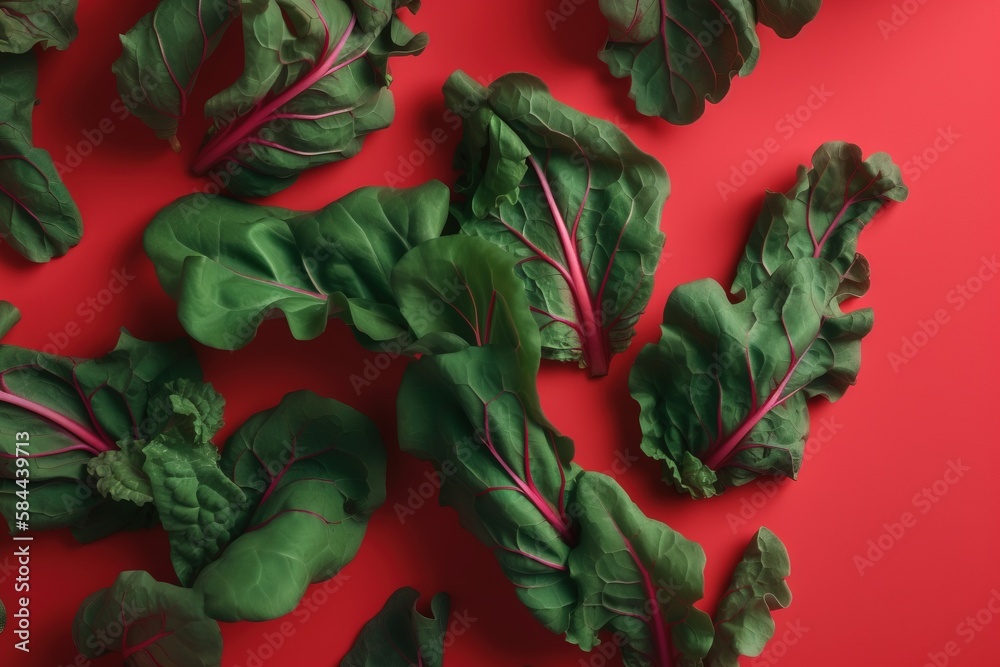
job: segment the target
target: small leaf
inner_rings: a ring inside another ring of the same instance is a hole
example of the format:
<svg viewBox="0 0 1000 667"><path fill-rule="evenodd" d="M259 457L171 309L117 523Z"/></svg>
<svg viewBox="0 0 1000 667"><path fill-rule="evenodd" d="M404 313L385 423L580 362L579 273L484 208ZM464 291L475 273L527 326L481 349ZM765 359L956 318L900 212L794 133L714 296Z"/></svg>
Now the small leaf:
<svg viewBox="0 0 1000 667"><path fill-rule="evenodd" d="M820 10L822 0L755 0L758 23L759 22L770 27L782 38L791 38L797 35L803 27L814 19Z"/></svg>
<svg viewBox="0 0 1000 667"><path fill-rule="evenodd" d="M739 656L755 657L760 655L775 631L771 610L789 607L792 595L785 581L790 573L790 561L785 547L773 532L762 527L750 542L719 605L714 621L716 629L715 641L705 663L706 667L739 667Z"/></svg>
<svg viewBox="0 0 1000 667"><path fill-rule="evenodd" d="M445 633L448 627L449 609L449 597L441 592L431 600L432 617L425 617L415 609L420 594L412 588L402 588L393 593L381 611L365 625L351 650L340 663L340 667L410 667L418 664L424 667L441 667L443 663Z"/></svg>
<svg viewBox="0 0 1000 667"><path fill-rule="evenodd" d="M0 340L20 321L21 317L20 311L10 302L0 300Z"/></svg>

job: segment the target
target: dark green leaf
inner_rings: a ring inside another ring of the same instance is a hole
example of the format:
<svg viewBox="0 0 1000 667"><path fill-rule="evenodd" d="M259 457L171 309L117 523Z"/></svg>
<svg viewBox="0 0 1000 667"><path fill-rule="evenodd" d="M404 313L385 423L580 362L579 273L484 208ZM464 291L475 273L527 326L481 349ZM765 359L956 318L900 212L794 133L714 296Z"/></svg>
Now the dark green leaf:
<svg viewBox="0 0 1000 667"><path fill-rule="evenodd" d="M205 616L201 598L196 591L156 581L148 573L141 571L127 571L118 576L113 586L94 593L83 602L74 620L73 637L77 648L85 658L95 659L110 652L120 651L125 667L220 667L222 655L222 639L218 623Z"/></svg>
<svg viewBox="0 0 1000 667"><path fill-rule="evenodd" d="M393 594L378 615L366 623L351 650L340 663L340 667L441 667L443 663L444 642L449 616L449 597L442 593L435 596L431 603L432 617L425 617L415 609L420 594L412 588L401 588Z"/></svg>
<svg viewBox="0 0 1000 667"><path fill-rule="evenodd" d="M389 275L400 258L414 246L441 233L447 217L449 189L438 181L432 181L411 189L360 188L314 213L262 207L217 197L202 207L197 196L182 198L160 211L146 230L144 244L165 289L178 300L178 316L187 331L200 342L223 349L237 349L252 340L260 323L273 311L282 311L295 338L310 339L322 333L330 316L341 318L369 339L391 341L407 331L392 294Z"/></svg>
<svg viewBox="0 0 1000 667"><path fill-rule="evenodd" d="M385 501L385 456L377 430L367 418L342 403L303 391L287 395L278 406L252 416L226 443L219 466L247 496L251 512L244 532L231 542L219 558L203 569L193 587L204 596L207 615L222 621L274 619L292 611L301 599L308 585L334 576L357 552L371 513Z"/></svg>
<svg viewBox="0 0 1000 667"><path fill-rule="evenodd" d="M0 340L20 321L21 317L20 311L12 304L6 301L0 301Z"/></svg>
<svg viewBox="0 0 1000 667"><path fill-rule="evenodd" d="M837 303L841 276L827 260L810 258L785 261L769 278L749 292L744 301L732 305L724 288L709 278L677 287L667 301L660 343L647 346L639 355L630 378L631 393L641 407L642 447L647 454L663 461L665 478L672 480L678 489L699 498L715 495L728 486L743 484L764 473L796 477L808 431L807 399L820 394L836 401L855 380L860 366L860 339L872 329L872 314L869 308L844 314Z"/></svg>
<svg viewBox="0 0 1000 667"><path fill-rule="evenodd" d="M77 27L74 21L78 0L0 0L0 53L11 53L20 54L29 51L37 44L44 48L54 47L62 51L77 37Z"/></svg>
<svg viewBox="0 0 1000 667"><path fill-rule="evenodd" d="M581 609L576 618L581 647L588 650L599 643L598 632L609 631L622 639L622 655L626 667L669 667L698 660L706 655L712 643L713 632L710 617L692 605L703 596L704 551L664 524L646 518L613 479L599 473L585 472L578 477L574 502L579 506L580 544L569 555L570 572L579 589Z"/></svg>
<svg viewBox="0 0 1000 667"><path fill-rule="evenodd" d="M32 262L45 262L62 255L80 242L83 231L80 213L63 183L48 152L33 146L31 116L36 101L37 63L34 53L21 55L7 55L0 58L0 147L0 238ZM0 10L0 26L4 25L6 14Z"/></svg>
<svg viewBox="0 0 1000 667"><path fill-rule="evenodd" d="M387 64L390 56L419 54L428 43L425 35L413 35L396 16L396 8L408 7L414 12L419 4L410 0L374 0L366 3L343 0L276 0L272 2L243 1L244 72L235 83L208 101L206 112L214 124L194 165L195 173L218 172L233 193L246 196L265 196L289 186L303 169L354 156L360 149L365 134L388 126L394 114Z"/></svg>
<svg viewBox="0 0 1000 667"><path fill-rule="evenodd" d="M444 87L449 108L465 117L462 142L456 154L456 166L464 171L455 189L467 198L455 208L466 234L483 237L515 255L541 335L542 356L588 365L593 375L605 375L611 356L625 349L634 335L634 325L648 301L664 238L658 223L670 187L664 169L655 158L640 151L616 125L578 112L554 99L542 81L527 74L507 74L485 88L461 72L453 73Z"/></svg>
<svg viewBox="0 0 1000 667"><path fill-rule="evenodd" d="M184 114L199 71L214 50L226 28L238 14L238 0L160 0L155 9L144 16L122 37L123 53L112 65L121 99L130 112L154 130L159 138L170 140L172 147L180 149L176 137L178 123Z"/></svg>
<svg viewBox="0 0 1000 667"><path fill-rule="evenodd" d="M755 0L757 21L772 28L781 38L790 38L796 36L806 24L812 21L819 12L822 0Z"/></svg>
<svg viewBox="0 0 1000 667"><path fill-rule="evenodd" d="M567 558L578 537L567 508L579 469L570 463L573 444L536 416L532 403L537 395L533 380L527 381L515 350L500 346L486 346L422 358L407 368L398 396L399 447L419 458L432 461L442 474L441 503L455 507L464 526L494 551L504 572L517 588L518 596L544 626L579 643L569 620L578 603L576 588L568 573Z"/></svg>
<svg viewBox="0 0 1000 667"><path fill-rule="evenodd" d="M886 153L877 153L865 161L859 146L842 142L829 142L821 146L812 157L812 169L799 168L796 185L785 194L768 192L762 209L737 269L732 291L736 293L755 288L787 261L795 258L820 257L830 262L849 282L844 288L849 295L859 296L867 291L868 273L867 262L856 252L859 234L878 212L891 201L900 202L906 199L908 191L902 180L899 168Z"/></svg>
<svg viewBox="0 0 1000 667"><path fill-rule="evenodd" d="M758 657L776 630L770 611L779 608L786 608L791 602L792 594L785 581L790 573L790 561L785 547L773 532L762 526L748 546L719 605L714 621L716 631L715 640L706 661L706 667L739 667L739 656Z"/></svg>

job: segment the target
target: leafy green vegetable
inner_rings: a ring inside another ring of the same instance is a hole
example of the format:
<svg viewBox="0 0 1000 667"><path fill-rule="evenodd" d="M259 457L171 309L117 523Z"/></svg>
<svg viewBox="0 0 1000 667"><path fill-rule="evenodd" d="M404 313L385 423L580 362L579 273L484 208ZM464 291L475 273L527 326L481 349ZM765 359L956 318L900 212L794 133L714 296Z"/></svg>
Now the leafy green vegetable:
<svg viewBox="0 0 1000 667"><path fill-rule="evenodd" d="M0 237L28 260L35 262L45 262L62 255L80 242L83 232L80 214L68 191L59 176L48 152L33 146L31 116L36 101L37 61L33 53L21 55L6 55L0 58L0 145ZM4 26L6 14L0 11L0 27ZM0 2L1 11L6 3Z"/></svg>
<svg viewBox="0 0 1000 667"><path fill-rule="evenodd" d="M385 456L376 427L365 417L342 403L304 391L288 394L278 406L252 416L226 443L219 466L249 499L246 527L216 560L203 569L193 587L204 594L207 614L221 621L273 619L293 611L309 584L332 578L357 552L370 516L385 500Z"/></svg>
<svg viewBox="0 0 1000 667"><path fill-rule="evenodd" d="M664 238L658 223L670 187L664 169L655 158L640 151L617 126L581 113L554 99L542 81L527 74L508 74L485 88L460 71L451 75L444 87L448 107L465 118L463 136L455 158L456 166L464 172L455 189L466 198L456 209L464 233L488 239L515 255L541 335L543 357L589 365L592 376L606 375L611 356L625 349L634 335L634 325L648 301Z"/></svg>
<svg viewBox="0 0 1000 667"><path fill-rule="evenodd" d="M872 329L873 317L870 308L843 313L840 302L868 290L867 262L855 252L859 232L878 210L890 200L901 201L907 195L896 168L884 153L863 162L858 147L834 142L817 150L812 171L800 170L799 182L787 196L770 194L740 263L732 292L743 293L743 301L733 304L724 288L713 280L697 281L675 288L666 305L660 343L646 347L638 356L629 381L633 397L640 405L644 452L663 461L664 477L694 497L709 497L763 475L797 476L809 427L807 400L820 395L836 402L856 380L860 365L860 340Z"/></svg>
<svg viewBox="0 0 1000 667"><path fill-rule="evenodd" d="M121 652L125 667L217 667L221 665L222 639L218 623L204 615L200 597L197 592L156 581L144 571L127 571L120 574L113 586L94 593L83 602L74 620L73 635L76 646L85 658L95 659L114 651Z"/></svg>
<svg viewBox="0 0 1000 667"><path fill-rule="evenodd" d="M238 14L239 0L160 0L153 11L147 14L121 38L124 52L112 65L121 98L132 114L154 129L159 138L167 139L177 151L180 147L176 135L178 124L185 113L192 90L201 68L214 50L227 27Z"/></svg>
<svg viewBox="0 0 1000 667"><path fill-rule="evenodd" d="M0 53L10 53L21 54L29 51L38 43L43 49L53 47L64 51L77 35L77 27L74 21L78 0L0 0ZM0 117L5 117L1 112Z"/></svg>
<svg viewBox="0 0 1000 667"><path fill-rule="evenodd" d="M439 667L443 664L444 642L449 616L449 600L446 594L438 594L431 601L432 617L425 617L415 609L420 594L412 588L402 588L393 593L379 614L366 623L352 649L340 663L340 667L410 667L417 664L426 667Z"/></svg>
<svg viewBox="0 0 1000 667"><path fill-rule="evenodd" d="M124 330L115 349L99 359L85 360L57 356L8 345L0 345L0 479L0 509L12 532L15 528L16 502L24 480L17 470L27 470L31 481L31 527L36 530L72 526L79 539L90 540L121 529L143 525L151 518L146 505L152 498L152 489L142 475L141 445L176 426L171 404L186 387L201 383L201 372L193 352L186 343L150 343L133 338ZM18 468L15 433L25 431L31 435L26 467ZM90 477L96 477L96 494Z"/></svg>
<svg viewBox="0 0 1000 667"><path fill-rule="evenodd" d="M21 317L20 311L12 304L6 301L0 300L0 340L20 321Z"/></svg>
<svg viewBox="0 0 1000 667"><path fill-rule="evenodd" d="M706 667L739 667L739 656L759 656L776 629L770 612L777 608L786 608L791 602L792 594L785 581L790 573L790 563L786 549L774 533L762 526L748 546L741 561L737 566L727 590L720 603L715 617L715 639L706 661Z"/></svg>
<svg viewBox="0 0 1000 667"><path fill-rule="evenodd" d="M447 219L449 189L437 180L410 189L361 188L317 211L304 213L271 207L262 207L217 197L199 209L195 199L186 196L160 211L146 230L144 244L165 290L178 300L178 316L188 333L204 344L223 349L237 349L252 340L260 323L275 310L283 313L295 338L310 339L322 333L330 316L352 324L365 340L394 340L407 331L406 324L395 303L389 276L402 255L423 241L439 236Z"/></svg>
<svg viewBox="0 0 1000 667"><path fill-rule="evenodd" d="M759 57L760 45L754 26L759 21L773 28L778 35L785 38L795 36L818 12L821 0L658 0L600 0L600 8L610 25L609 37L600 56L615 77L631 79L630 97L635 100L638 111L649 116L659 116L674 124L690 124L705 112L705 100L716 104L725 97L735 76L746 76L753 70Z"/></svg>

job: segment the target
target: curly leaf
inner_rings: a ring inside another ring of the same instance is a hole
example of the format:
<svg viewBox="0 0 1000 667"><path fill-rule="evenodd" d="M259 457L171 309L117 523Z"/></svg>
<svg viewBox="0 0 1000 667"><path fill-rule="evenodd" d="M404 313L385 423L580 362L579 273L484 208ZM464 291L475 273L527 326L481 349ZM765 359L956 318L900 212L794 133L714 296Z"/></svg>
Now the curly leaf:
<svg viewBox="0 0 1000 667"><path fill-rule="evenodd" d="M81 605L74 620L73 637L77 648L85 658L95 659L112 652L121 652L124 665L128 667L220 667L222 655L222 638L218 623L205 616L201 599L197 592L157 581L144 571L128 571L120 574L112 587L103 589L89 596Z"/></svg>
<svg viewBox="0 0 1000 667"><path fill-rule="evenodd" d="M644 452L664 462L664 475L679 489L696 497L711 497L729 486L743 484L761 475L797 476L808 431L807 399L820 394L836 401L856 379L860 364L860 341L872 328L872 314L870 308L844 314L837 303L840 275L826 259L790 259L740 303L732 304L723 288L710 278L683 285L673 291L665 309L661 341L642 350L629 380L633 397L640 405Z"/></svg>
<svg viewBox="0 0 1000 667"><path fill-rule="evenodd" d="M252 416L226 443L219 466L245 494L251 509L243 533L231 542L219 558L203 569L193 587L204 596L206 611L210 617L225 621L274 619L292 611L301 599L308 585L334 576L357 552L371 513L385 501L385 456L377 430L367 418L345 405L305 391L288 394L278 406Z"/></svg>
<svg viewBox="0 0 1000 667"><path fill-rule="evenodd" d="M121 99L131 113L152 128L159 138L167 139L177 151L180 147L176 137L178 122L184 114L199 71L216 47L225 30L237 15L239 4L237 0L162 0L121 38L124 52L112 65Z"/></svg>
<svg viewBox="0 0 1000 667"><path fill-rule="evenodd" d="M422 358L407 368L398 396L399 447L419 458L433 462L442 473L441 503L455 507L464 525L494 551L506 575L517 587L518 596L542 624L556 633L571 633L570 617L577 604L576 588L568 574L567 558L578 537L568 512L568 503L579 469L571 464L572 443L536 416L532 403L537 395L533 380L526 380L515 350L493 345Z"/></svg>
<svg viewBox="0 0 1000 667"><path fill-rule="evenodd" d="M749 0L718 0L693 2L688 0L600 0L600 8L610 25L609 37L600 56L615 77L631 79L630 97L635 100L638 111L649 116L659 116L675 124L691 124L704 113L706 99L714 103L721 101L729 91L731 80L738 74L747 74L753 69L759 56L759 41L754 29L754 11Z"/></svg>
<svg viewBox="0 0 1000 667"><path fill-rule="evenodd" d="M0 0L0 53L11 53L20 54L29 51L37 44L46 49L52 47L64 51L77 35L75 16L78 0Z"/></svg>
<svg viewBox="0 0 1000 667"><path fill-rule="evenodd" d="M739 656L758 657L776 630L770 611L779 608L786 608L791 602L791 592L784 580L790 575L790 561L785 547L773 532L762 526L748 546L741 561L737 566L727 591L719 605L715 618L715 640L705 662L706 667L739 667Z"/></svg>
<svg viewBox="0 0 1000 667"><path fill-rule="evenodd" d="M449 600L446 594L438 594L431 601L432 617L425 617L415 609L420 594L412 588L402 588L393 593L382 610L363 627L359 637L350 651L340 663L340 667L411 667L415 665L426 667L441 667L443 663L444 643L449 614Z"/></svg>
<svg viewBox="0 0 1000 667"><path fill-rule="evenodd" d="M801 31L803 27L814 19L820 10L822 0L755 0L757 21L771 28L782 38L790 38L795 36Z"/></svg>
<svg viewBox="0 0 1000 667"><path fill-rule="evenodd" d="M403 255L422 241L439 236L446 222L449 193L446 185L434 180L412 189L361 188L317 211L304 213L271 207L262 207L223 198L213 198L207 207L197 208L197 198L181 198L158 213L145 232L144 244L165 290L178 300L178 316L188 333L204 344L223 349L238 349L252 340L260 323L273 311L282 311L295 338L308 340L322 334L330 317L342 318L368 340L392 340L407 330L396 305L390 283L390 272Z"/></svg>
<svg viewBox="0 0 1000 667"><path fill-rule="evenodd" d="M634 334L635 323L647 305L664 238L658 226L669 187L666 172L655 158L640 151L615 125L583 114L553 99L544 83L529 74L509 74L485 88L461 72L455 72L444 85L448 107L465 117L462 142L456 153L456 166L465 171L455 189L467 199L456 208L464 233L485 238L515 255L541 335L543 357L589 365L592 376L606 375L611 356L627 348Z"/></svg>
<svg viewBox="0 0 1000 667"><path fill-rule="evenodd" d="M153 491L148 478L143 471L145 457L142 452L142 447L147 443L124 440L119 445L119 449L105 451L87 461L87 471L96 481L96 489L104 496L117 501L131 502L140 507L153 501Z"/></svg>
<svg viewBox="0 0 1000 667"><path fill-rule="evenodd" d="M22 55L8 55L0 58L0 127L0 238L31 262L44 262L63 255L80 242L83 231L80 212L58 174L49 153L33 146L31 116L36 101L37 61L33 53ZM8 3L0 3L0 26L4 25L3 5Z"/></svg>
<svg viewBox="0 0 1000 667"><path fill-rule="evenodd" d="M812 157L813 169L799 168L796 185L785 194L768 192L762 209L737 269L732 291L736 293L752 289L764 281L789 259L817 257L828 260L848 283L844 289L848 295L860 296L868 289L868 264L856 251L859 236L862 230L882 208L892 201L903 202L909 193L902 180L899 168L886 153L878 153L864 161L860 147L843 142L829 142L821 146Z"/></svg>
<svg viewBox="0 0 1000 667"><path fill-rule="evenodd" d="M692 605L703 596L704 551L664 524L646 518L613 479L599 473L585 472L578 477L574 501L579 505L580 544L569 556L570 573L579 586L581 610L577 618L582 647L588 650L599 642L598 632L611 631L623 638L622 653L626 667L670 667L679 664L678 659L697 660L705 656L711 646L713 631L709 616Z"/></svg>
<svg viewBox="0 0 1000 667"><path fill-rule="evenodd" d="M388 61L390 56L420 54L426 45L426 35L414 35L395 15L399 6L416 10L418 3L411 0L375 0L369 3L343 0L243 0L244 72L234 84L210 99L205 110L214 123L193 166L198 175L218 171L232 193L244 196L264 196L288 187L303 169L351 157L359 151L365 134L389 126L395 111L389 88Z"/></svg>

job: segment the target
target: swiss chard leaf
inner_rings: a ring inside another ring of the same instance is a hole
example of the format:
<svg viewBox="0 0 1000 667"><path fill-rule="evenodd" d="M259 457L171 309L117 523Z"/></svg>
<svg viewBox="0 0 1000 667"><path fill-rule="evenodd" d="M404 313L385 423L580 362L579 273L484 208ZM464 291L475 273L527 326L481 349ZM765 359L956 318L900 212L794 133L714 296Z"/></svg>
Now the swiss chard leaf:
<svg viewBox="0 0 1000 667"><path fill-rule="evenodd" d="M567 509L579 468L571 464L572 443L534 415L535 386L525 380L516 351L504 346L486 346L422 358L407 368L398 396L399 444L404 451L433 462L442 473L441 503L455 507L464 526L494 550L501 567L517 588L518 596L544 626L557 633L569 633L570 640L578 643L569 620L578 603L576 588L568 572L567 559L578 538Z"/></svg>
<svg viewBox="0 0 1000 667"><path fill-rule="evenodd" d="M176 137L178 123L185 112L194 85L201 68L214 50L226 29L239 12L239 0L160 0L154 9L122 36L123 53L112 65L121 99L131 113L154 130L159 138L167 139L177 151L180 147Z"/></svg>
<svg viewBox="0 0 1000 667"><path fill-rule="evenodd" d="M80 242L83 231L80 213L59 176L49 153L33 146L31 116L36 101L37 61L33 53L21 55L6 55L0 59L0 139L0 238L31 262L44 262L63 255ZM0 27L8 15L2 11L6 3L0 2Z"/></svg>
<svg viewBox="0 0 1000 667"><path fill-rule="evenodd" d="M748 293L744 301L732 305L725 290L710 278L679 286L670 296L664 314L661 341L642 350L630 376L630 388L641 409L642 447L647 454L663 461L665 478L673 481L678 490L705 498L768 473L796 477L808 431L807 399L820 394L836 401L856 379L860 364L860 339L870 331L873 317L870 308L843 314L838 303L840 273L824 258L786 260L773 275Z"/></svg>
<svg viewBox="0 0 1000 667"><path fill-rule="evenodd" d="M775 272L783 263L794 258L817 257L828 261L845 277L845 295L860 296L868 290L868 262L856 252L859 234L881 209L890 203L904 201L908 193L899 169L888 154L878 153L864 161L860 147L843 142L828 142L813 154L811 170L800 166L796 184L785 194L768 192L762 209L737 269L732 289L734 293L753 289Z"/></svg>
<svg viewBox="0 0 1000 667"><path fill-rule="evenodd" d="M419 54L427 44L426 35L414 35L396 16L397 8L406 7L415 12L419 4L413 0L276 0L272 2L242 1L245 71L235 83L212 98L205 109L214 124L194 164L195 173L222 172L232 193L248 196L265 196L289 186L303 169L356 155L366 133L389 126L394 114L387 64L390 56Z"/></svg>
<svg viewBox="0 0 1000 667"><path fill-rule="evenodd" d="M0 0L0 53L11 53L20 54L29 51L38 43L43 48L53 47L64 51L77 35L75 16L78 0Z"/></svg>
<svg viewBox="0 0 1000 667"><path fill-rule="evenodd" d="M94 593L83 602L74 620L73 635L76 646L85 658L95 659L114 651L121 652L124 665L128 667L220 667L222 655L222 638L218 623L205 616L201 598L196 591L156 581L148 573L141 571L127 571L120 574L113 586Z"/></svg>
<svg viewBox="0 0 1000 667"><path fill-rule="evenodd" d="M795 36L801 31L803 27L814 19L820 10L822 0L755 0L756 15L757 21L771 28L782 38L790 38Z"/></svg>
<svg viewBox="0 0 1000 667"><path fill-rule="evenodd" d="M719 102L729 92L731 81L737 74L748 74L759 58L759 41L754 29L754 11L750 0L689 1L685 0L600 0L600 8L610 25L609 37L600 56L615 77L631 77L630 95L640 113L659 116L674 124L686 124L696 121L704 112L706 99L714 103Z"/></svg>
<svg viewBox="0 0 1000 667"><path fill-rule="evenodd" d="M770 611L791 604L792 594L785 580L790 575L790 561L785 547L773 532L762 526L748 546L718 607L715 618L715 640L705 662L706 667L739 667L739 656L758 657L776 630Z"/></svg>
<svg viewBox="0 0 1000 667"><path fill-rule="evenodd" d="M389 341L408 331L395 303L389 274L402 256L422 241L439 236L447 218L449 192L441 182L432 181L411 189L361 188L317 211L304 213L271 207L262 207L217 197L201 208L196 198L182 198L160 211L146 230L144 244L164 288L178 300L178 317L190 335L202 343L222 349L238 349L252 340L260 323L276 310L283 313L295 338L311 340L323 332L330 317L337 317L354 326L364 339Z"/></svg>
<svg viewBox="0 0 1000 667"><path fill-rule="evenodd" d="M466 198L456 209L464 233L485 238L515 255L541 335L542 356L589 365L592 376L606 375L611 356L625 349L634 335L634 325L647 304L664 239L658 225L669 187L666 172L655 158L640 151L616 125L583 114L554 99L540 79L524 74L508 74L485 88L461 72L455 72L444 85L448 107L465 117L462 139L454 163L464 172L455 189Z"/></svg>
<svg viewBox="0 0 1000 667"><path fill-rule="evenodd" d="M148 501L149 488L136 472L135 457L141 448L137 443L151 438L170 426L170 412L163 404L171 398L165 388L180 377L199 384L202 374L192 351L186 343L150 343L133 338L124 330L115 349L101 358L89 360L62 357L8 345L0 345L0 430L4 444L0 445L0 512L14 529L14 501L16 432L26 431L31 434L28 468L32 481L32 526L36 529L75 526L89 540L121 528L143 523L148 514L139 507ZM98 475L97 494L91 486L90 474Z"/></svg>
<svg viewBox="0 0 1000 667"><path fill-rule="evenodd" d="M432 617L425 617L415 609L420 594L412 588L402 588L393 593L382 610L363 627L360 635L351 650L340 663L340 667L411 667L416 664L425 667L442 667L445 635L447 630L449 614L449 597L442 593L435 596L431 602Z"/></svg>
<svg viewBox="0 0 1000 667"><path fill-rule="evenodd" d="M333 577L357 552L370 515L385 501L385 456L377 430L366 417L339 402L304 391L288 394L278 406L252 416L226 443L219 466L250 501L244 531L226 547L219 557L201 571L193 586L204 597L206 613L221 621L274 619L294 610L309 584Z"/></svg>

